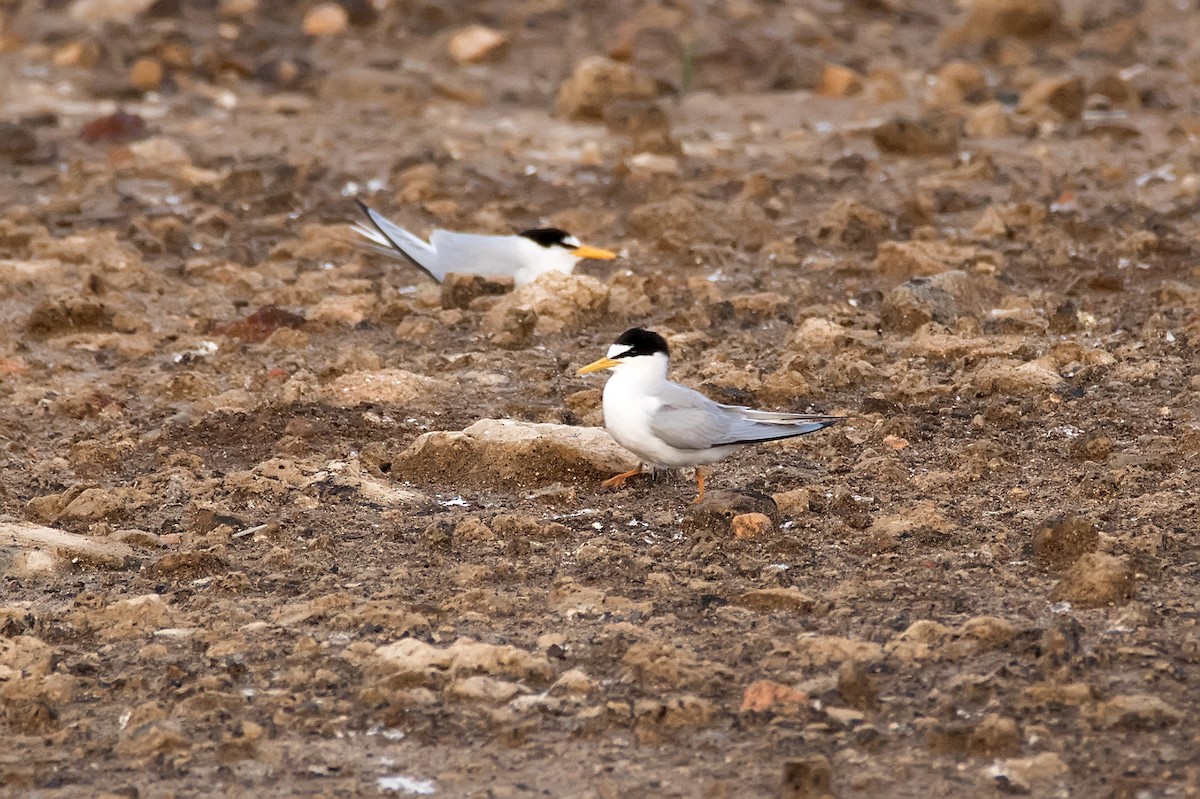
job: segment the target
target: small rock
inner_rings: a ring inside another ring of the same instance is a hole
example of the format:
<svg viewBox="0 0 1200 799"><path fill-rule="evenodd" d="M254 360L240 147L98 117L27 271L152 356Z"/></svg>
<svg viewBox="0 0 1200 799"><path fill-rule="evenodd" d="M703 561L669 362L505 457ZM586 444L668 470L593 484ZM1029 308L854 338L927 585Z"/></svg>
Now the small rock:
<svg viewBox="0 0 1200 799"><path fill-rule="evenodd" d="M964 134L969 138L978 139L991 139L1009 136L1015 131L1009 113L1001 102L991 101L983 104L972 110L963 125Z"/></svg>
<svg viewBox="0 0 1200 799"><path fill-rule="evenodd" d="M1062 378L1054 367L1053 360L1045 358L1023 363L1012 359L994 358L986 361L967 377L968 384L978 395L999 394L1018 396L1041 395L1059 390L1063 384Z"/></svg>
<svg viewBox="0 0 1200 799"><path fill-rule="evenodd" d="M753 512L735 515L731 520L730 528L734 537L740 539L756 538L773 532L774 527L770 517L762 513Z"/></svg>
<svg viewBox="0 0 1200 799"><path fill-rule="evenodd" d="M1136 589L1136 582L1132 569L1121 559L1104 553L1092 552L1077 559L1068 569L1054 589L1052 596L1053 601L1067 601L1082 607L1095 607L1124 604L1132 598Z"/></svg>
<svg viewBox="0 0 1200 799"><path fill-rule="evenodd" d="M987 87L987 79L983 69L973 62L955 61L944 65L938 69L927 97L929 104L933 106L953 108L966 103L975 103L985 98Z"/></svg>
<svg viewBox="0 0 1200 799"><path fill-rule="evenodd" d="M699 503L691 506L685 513L685 528L691 533L708 532L727 538L733 533L733 521L735 517L742 515L766 516L768 522L773 522L779 513L772 498L761 495L722 490L707 492L704 499ZM755 520L747 520L743 525Z"/></svg>
<svg viewBox="0 0 1200 799"><path fill-rule="evenodd" d="M153 533L137 529L121 529L113 532L108 538L111 540L127 544L133 547L146 548L157 548L160 544L159 536Z"/></svg>
<svg viewBox="0 0 1200 799"><path fill-rule="evenodd" d="M140 116L122 111L118 111L110 115L90 121L83 126L80 134L83 141L91 144L100 143L122 144L138 140L148 135L148 129L145 120Z"/></svg>
<svg viewBox="0 0 1200 799"><path fill-rule="evenodd" d="M1063 566L1076 561L1080 556L1096 551L1099 545L1099 533L1094 522L1085 518L1069 514L1050 519L1033 534L1033 548L1034 558L1041 564L1052 567Z"/></svg>
<svg viewBox="0 0 1200 799"><path fill-rule="evenodd" d="M1005 619L992 616L981 616L968 619L953 631L958 645L966 644L964 648L967 654L998 649L1012 641L1016 634L1014 626Z"/></svg>
<svg viewBox="0 0 1200 799"><path fill-rule="evenodd" d="M959 124L951 118L931 117L915 120L903 117L897 117L877 125L871 132L873 140L881 152L900 155L937 155L952 154L958 150Z"/></svg>
<svg viewBox="0 0 1200 799"><path fill-rule="evenodd" d="M914 240L905 242L895 241L883 242L879 245L876 256L871 265L874 270L888 277L903 279L924 276L935 276L949 271L969 269L980 263L996 264L997 255L989 250L971 245L959 245L937 240Z"/></svg>
<svg viewBox="0 0 1200 799"><path fill-rule="evenodd" d="M343 6L334 2L322 2L312 7L303 18L302 29L305 34L312 36L330 36L344 33L349 28L349 14Z"/></svg>
<svg viewBox="0 0 1200 799"><path fill-rule="evenodd" d="M1055 752L1045 752L1030 757L999 760L983 769L984 778L1003 793L1023 795L1035 793L1046 796L1060 795L1066 791L1056 790L1070 774L1070 767Z"/></svg>
<svg viewBox="0 0 1200 799"><path fill-rule="evenodd" d="M797 666L819 668L832 664L839 664L847 660L854 660L864 663L874 663L884 659L884 649L880 644L860 639L854 639L837 636L820 636L806 633L798 636L795 646Z"/></svg>
<svg viewBox="0 0 1200 799"><path fill-rule="evenodd" d="M1025 688L1022 693L1022 700L1034 706L1054 706L1077 707L1090 703L1093 698L1093 693L1089 685L1083 682L1065 683L1048 681L1032 684Z"/></svg>
<svg viewBox="0 0 1200 799"><path fill-rule="evenodd" d="M912 623L907 629L892 638L885 647L885 651L903 664L910 664L918 661L938 659L943 655L944 646L952 634L950 628L931 620L923 619Z"/></svg>
<svg viewBox="0 0 1200 799"><path fill-rule="evenodd" d="M92 23L99 23L107 21L130 21L147 10L156 0L76 0L71 5L68 13L71 18L79 22Z"/></svg>
<svg viewBox="0 0 1200 799"><path fill-rule="evenodd" d="M9 681L17 678L26 679L42 679L51 673L54 663L55 649L34 636L20 635L11 638L0 638L0 686Z"/></svg>
<svg viewBox="0 0 1200 799"><path fill-rule="evenodd" d="M966 16L947 33L947 44L984 41L1009 36L1021 38L1034 38L1043 37L1060 31L1062 10L1059 0L970 0L962 4L966 9Z"/></svg>
<svg viewBox="0 0 1200 799"><path fill-rule="evenodd" d="M164 74L163 65L157 60L152 58L144 57L136 60L129 72L129 81L133 87L142 91L154 91L158 89L162 81Z"/></svg>
<svg viewBox="0 0 1200 799"><path fill-rule="evenodd" d="M862 76L854 70L847 67L835 64L826 64L823 69L818 92L821 96L840 98L860 93L863 88Z"/></svg>
<svg viewBox="0 0 1200 799"><path fill-rule="evenodd" d="M467 310L475 300L484 297L503 295L512 291L514 286L511 278L506 276L486 276L482 275L449 273L441 284L441 304L443 308Z"/></svg>
<svg viewBox="0 0 1200 799"><path fill-rule="evenodd" d="M424 434L395 459L392 472L407 479L433 479L455 483L474 482L503 486L525 486L567 481L576 482L597 482L634 467L637 461L602 429L502 420L484 419L459 432L432 432Z"/></svg>
<svg viewBox="0 0 1200 799"><path fill-rule="evenodd" d="M789 760L784 763L782 781L778 796L782 799L825 799L833 795L832 788L832 770L828 759L823 755L810 755L801 759Z"/></svg>
<svg viewBox="0 0 1200 799"><path fill-rule="evenodd" d="M330 72L318 86L318 98L327 101L354 100L384 104L410 112L429 99L431 92L431 83L427 77L398 69L385 69L356 66L347 66Z"/></svg>
<svg viewBox="0 0 1200 799"><path fill-rule="evenodd" d="M475 63L494 57L503 51L508 42L508 36L503 32L481 25L472 25L453 32L448 42L448 51L452 59L460 64Z"/></svg>
<svg viewBox="0 0 1200 799"><path fill-rule="evenodd" d="M448 390L449 386L440 380L398 369L354 372L340 376L323 390L325 400L338 407L353 407L361 404L376 403L399 405L407 405L418 399Z"/></svg>
<svg viewBox="0 0 1200 799"><path fill-rule="evenodd" d="M483 675L477 675L453 681L447 688L446 692L449 696L460 699L500 704L506 703L519 694L528 690L515 683Z"/></svg>
<svg viewBox="0 0 1200 799"><path fill-rule="evenodd" d="M839 693L846 704L861 711L870 711L879 707L879 692L874 680L859 661L851 659L843 661L837 671L838 689Z"/></svg>
<svg viewBox="0 0 1200 799"><path fill-rule="evenodd" d="M658 93L657 88L652 80L638 73L632 66L600 56L590 56L581 61L576 67L572 75L560 86L556 101L556 109L559 114L573 120L603 119L605 110L611 103L623 99L653 99Z"/></svg>
<svg viewBox="0 0 1200 799"><path fill-rule="evenodd" d="M584 327L610 315L609 288L596 279L586 275L568 275L556 272L542 274L532 282L521 285L498 301L485 315L481 325L482 331L498 335L508 330L515 315L533 316L532 332L538 336L546 336Z"/></svg>
<svg viewBox="0 0 1200 799"><path fill-rule="evenodd" d="M806 353L834 353L850 340L845 327L825 319L815 317L811 317L804 320L790 338L790 343L793 349Z"/></svg>
<svg viewBox="0 0 1200 799"><path fill-rule="evenodd" d="M43 298L32 310L26 322L26 329L31 335L39 337L50 337L88 331L106 331L112 329L114 314L104 303L76 295L72 296L51 296Z"/></svg>
<svg viewBox="0 0 1200 799"><path fill-rule="evenodd" d="M634 731L638 743L645 745L660 743L669 735L680 730L692 730L710 725L718 711L711 701L692 694L683 694L660 699L639 699L633 705Z"/></svg>
<svg viewBox="0 0 1200 799"><path fill-rule="evenodd" d="M993 757L1016 753L1020 749L1021 737L1019 728L1014 719L989 713L978 723L956 721L937 724L929 731L928 744L932 751L940 753Z"/></svg>
<svg viewBox="0 0 1200 799"><path fill-rule="evenodd" d="M161 629L172 627L176 622L176 613L159 594L143 594L114 602L99 610L80 610L78 614L83 625L95 631L103 637L112 640L139 637Z"/></svg>
<svg viewBox="0 0 1200 799"><path fill-rule="evenodd" d="M1098 703L1086 714L1094 724L1103 728L1116 728L1128 730L1152 730L1174 725L1184 721L1185 714L1155 695L1139 693L1140 694L1118 695L1105 702Z"/></svg>
<svg viewBox="0 0 1200 799"><path fill-rule="evenodd" d="M877 546L886 548L894 546L905 538L920 534L942 537L954 530L954 524L941 513L934 502L927 501L920 503L912 508L874 518L868 529Z"/></svg>
<svg viewBox="0 0 1200 799"><path fill-rule="evenodd" d="M760 680L752 683L744 690L740 712L756 712L795 713L803 709L809 699L805 693L787 685L767 680Z"/></svg>
<svg viewBox="0 0 1200 799"><path fill-rule="evenodd" d="M581 670L575 667L560 675L548 691L553 694L566 694L570 696L581 697L586 696L596 689L598 683Z"/></svg>
<svg viewBox="0 0 1200 799"><path fill-rule="evenodd" d="M948 326L962 317L980 318L984 312L991 289L962 271L953 270L932 276L915 278L891 290L884 296L880 311L882 328L888 332L911 333L931 321Z"/></svg>
<svg viewBox="0 0 1200 799"><path fill-rule="evenodd" d="M459 677L475 675L503 675L518 679L548 680L552 675L552 669L545 656L533 654L513 646L481 643L467 638L460 638L448 647L437 647L411 638L377 648L367 666L367 672L391 679L406 676L419 682L447 677Z"/></svg>
<svg viewBox="0 0 1200 799"><path fill-rule="evenodd" d="M799 488L775 494L771 497L775 503L780 514L785 516L792 517L809 512L812 506L812 491L807 488Z"/></svg>
<svg viewBox="0 0 1200 799"><path fill-rule="evenodd" d="M874 246L890 231L892 223L888 216L869 206L850 198L842 197L817 215L812 233L820 240L837 242L847 246L869 247Z"/></svg>
<svg viewBox="0 0 1200 799"><path fill-rule="evenodd" d="M816 603L814 598L794 587L782 587L751 590L745 593L735 600L736 604L753 610L768 611L787 611L805 613L812 611ZM769 525L769 518L762 516Z"/></svg>
<svg viewBox="0 0 1200 799"><path fill-rule="evenodd" d="M17 163L22 163L39 149L36 135L25 126L17 123L3 122L0 125L0 158Z"/></svg>
<svg viewBox="0 0 1200 799"><path fill-rule="evenodd" d="M1037 117L1049 114L1066 121L1075 121L1082 117L1086 96L1084 81L1079 77L1067 77L1065 78L1051 78L1040 80L1023 93L1017 108L1018 113L1026 113Z"/></svg>

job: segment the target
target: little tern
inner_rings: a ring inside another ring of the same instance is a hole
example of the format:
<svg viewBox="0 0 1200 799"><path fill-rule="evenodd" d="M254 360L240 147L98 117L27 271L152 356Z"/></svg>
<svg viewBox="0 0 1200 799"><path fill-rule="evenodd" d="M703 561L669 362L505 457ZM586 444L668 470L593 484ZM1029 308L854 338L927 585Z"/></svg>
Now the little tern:
<svg viewBox="0 0 1200 799"><path fill-rule="evenodd" d="M390 257L408 260L440 283L451 273L512 277L516 286L527 284L546 272L571 273L579 261L585 259L611 260L617 257L616 253L582 244L577 238L558 228L534 228L512 235L490 235L463 233L439 229L433 231L427 242L358 201L372 225L356 224L353 229L366 240L359 242L362 247Z"/></svg>
<svg viewBox="0 0 1200 799"><path fill-rule="evenodd" d="M744 407L719 404L700 393L668 379L669 351L667 342L660 334L640 328L626 330L601 358L578 370L579 375L605 370L613 371L603 390L603 415L606 429L617 442L641 460L637 468L617 475L601 483L605 487L617 487L641 472L644 465L654 468L694 468L699 492L695 502L704 498L705 477L700 467L724 459L743 446L809 434L836 424L842 417L761 411Z"/></svg>

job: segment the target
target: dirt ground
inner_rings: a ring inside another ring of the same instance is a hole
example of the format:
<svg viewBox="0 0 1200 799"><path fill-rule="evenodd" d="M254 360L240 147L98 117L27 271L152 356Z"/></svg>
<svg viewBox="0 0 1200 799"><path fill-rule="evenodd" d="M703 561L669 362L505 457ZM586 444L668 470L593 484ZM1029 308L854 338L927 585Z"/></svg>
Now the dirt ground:
<svg viewBox="0 0 1200 799"><path fill-rule="evenodd" d="M1125 0L850 0L572 3L565 0L348 0L340 7L238 0L0 2L0 574L0 795L33 797L348 796L543 797L1164 797L1200 795L1200 479L1200 224L1200 13L1193 3ZM693 508L690 475L659 475L604 492L604 447L574 442L580 426L600 426L600 378L574 375L634 323L669 336L675 377L724 402L848 416L833 430L741 452L714 470L709 500ZM510 292L460 279L442 290L412 268L348 245L356 195L411 228L504 232L551 223L622 256ZM548 424L532 443L452 433L486 418Z"/></svg>

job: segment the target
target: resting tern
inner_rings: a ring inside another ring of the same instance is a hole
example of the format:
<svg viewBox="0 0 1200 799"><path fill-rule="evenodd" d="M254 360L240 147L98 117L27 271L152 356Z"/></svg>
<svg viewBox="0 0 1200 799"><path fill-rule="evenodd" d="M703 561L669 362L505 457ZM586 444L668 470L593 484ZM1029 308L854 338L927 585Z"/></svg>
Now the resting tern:
<svg viewBox="0 0 1200 799"><path fill-rule="evenodd" d="M694 503L704 498L705 478L699 467L722 460L744 445L790 438L815 432L837 423L841 417L760 411L744 407L719 404L699 392L668 380L669 352L666 340L660 334L640 328L626 330L601 358L577 371L581 375L608 369L614 370L603 391L603 415L606 429L617 442L641 460L637 468L617 475L601 483L605 487L617 487L642 471L643 465L660 468L694 467L699 493Z"/></svg>
<svg viewBox="0 0 1200 799"><path fill-rule="evenodd" d="M533 228L514 235L487 235L463 233L439 229L433 231L428 242L392 222L363 203L357 202L373 226L354 224L354 230L367 240L360 245L389 257L407 259L441 284L449 273L512 277L516 286L527 284L546 272L571 273L581 259L611 260L617 257L614 252L584 245L575 237L558 228Z"/></svg>

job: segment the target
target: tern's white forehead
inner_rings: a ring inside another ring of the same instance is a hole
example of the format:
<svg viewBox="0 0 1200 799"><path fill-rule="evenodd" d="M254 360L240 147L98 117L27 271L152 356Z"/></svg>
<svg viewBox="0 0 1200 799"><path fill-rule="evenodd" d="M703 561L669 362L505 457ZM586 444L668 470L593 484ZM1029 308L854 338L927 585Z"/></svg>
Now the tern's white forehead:
<svg viewBox="0 0 1200 799"><path fill-rule="evenodd" d="M632 349L631 345L619 344L612 344L608 350L607 355L608 358L613 359L620 357L622 354L626 353Z"/></svg>
<svg viewBox="0 0 1200 799"><path fill-rule="evenodd" d="M576 237L572 235L567 235L562 241L563 245L570 248L578 248L582 246L581 241Z"/></svg>

